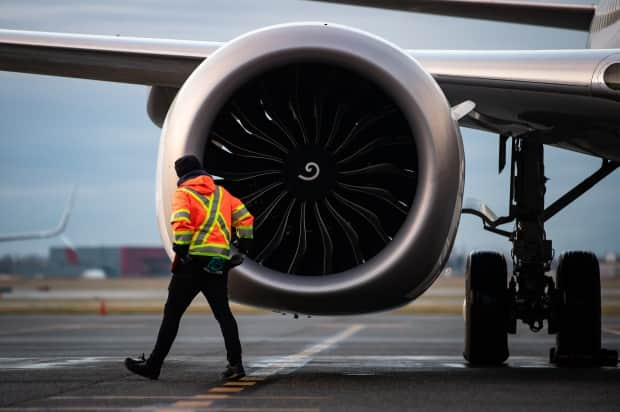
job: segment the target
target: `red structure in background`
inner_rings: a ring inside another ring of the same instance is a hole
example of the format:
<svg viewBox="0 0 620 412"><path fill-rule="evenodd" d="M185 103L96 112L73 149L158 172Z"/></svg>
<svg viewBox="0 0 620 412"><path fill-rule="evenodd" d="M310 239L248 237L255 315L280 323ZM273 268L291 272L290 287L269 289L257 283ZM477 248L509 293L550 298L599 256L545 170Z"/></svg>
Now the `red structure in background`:
<svg viewBox="0 0 620 412"><path fill-rule="evenodd" d="M164 249L159 247L120 247L120 277L136 277L159 276L168 274L170 269L170 260Z"/></svg>
<svg viewBox="0 0 620 412"><path fill-rule="evenodd" d="M67 263L71 265L75 265L79 264L79 258L78 254L76 250L70 247L66 247L64 251L65 252L65 256Z"/></svg>

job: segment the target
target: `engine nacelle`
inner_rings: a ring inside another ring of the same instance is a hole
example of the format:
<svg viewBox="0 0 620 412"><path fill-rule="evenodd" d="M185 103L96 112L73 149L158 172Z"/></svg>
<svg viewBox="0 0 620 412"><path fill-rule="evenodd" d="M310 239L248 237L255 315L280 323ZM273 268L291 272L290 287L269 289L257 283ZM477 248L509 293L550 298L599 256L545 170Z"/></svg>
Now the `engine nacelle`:
<svg viewBox="0 0 620 412"><path fill-rule="evenodd" d="M439 275L451 250L460 217L464 177L464 155L458 126L451 116L449 104L436 82L416 61L399 48L379 38L357 30L332 24L304 23L269 27L241 36L215 52L195 70L177 94L163 127L158 166L157 207L160 232L167 249L171 254L170 201L176 186L174 159L191 152L204 160L205 167L220 183L243 201L255 217L255 253L241 266L232 271L229 281L231 297L241 303L288 312L311 314L350 314L384 310L405 304L423 293Z"/></svg>

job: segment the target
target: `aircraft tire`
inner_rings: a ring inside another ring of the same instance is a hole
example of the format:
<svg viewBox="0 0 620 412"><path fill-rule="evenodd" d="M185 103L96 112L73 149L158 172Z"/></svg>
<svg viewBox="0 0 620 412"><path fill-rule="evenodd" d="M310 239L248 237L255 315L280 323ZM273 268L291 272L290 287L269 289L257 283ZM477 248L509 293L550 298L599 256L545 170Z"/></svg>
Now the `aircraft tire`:
<svg viewBox="0 0 620 412"><path fill-rule="evenodd" d="M560 365L575 365L595 363L597 358L601 352L601 293L599 263L597 258L592 252L573 251L563 253L559 260L556 277L560 296L560 301L558 331L556 337L556 348L552 352L552 357L551 361Z"/></svg>
<svg viewBox="0 0 620 412"><path fill-rule="evenodd" d="M507 325L509 305L507 291L507 268L504 256L498 253L484 251L471 253L468 258L466 276L465 320L466 328L464 358L472 365L489 366L502 365L509 357L507 333Z"/></svg>

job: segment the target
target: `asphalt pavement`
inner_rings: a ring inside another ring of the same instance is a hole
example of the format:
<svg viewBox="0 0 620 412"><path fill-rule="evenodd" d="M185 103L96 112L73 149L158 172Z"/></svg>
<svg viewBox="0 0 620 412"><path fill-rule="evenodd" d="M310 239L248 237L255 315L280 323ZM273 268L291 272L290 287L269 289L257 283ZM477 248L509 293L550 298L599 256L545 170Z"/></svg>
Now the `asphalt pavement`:
<svg viewBox="0 0 620 412"><path fill-rule="evenodd" d="M218 376L226 364L223 344L217 324L210 314L190 314L183 319L178 338L158 380L150 381L131 374L123 366L123 358L151 352L160 319L158 315L0 315L0 411L116 411L129 410L152 411L344 411L563 410L620 410L620 368L556 368L548 363L548 351L555 339L543 332L536 334L522 327L517 336L510 336L511 356L506 367L470 368L463 359L463 321L459 316L395 314L349 317L319 317L294 319L283 315L239 315L238 319L248 377L238 383L222 384ZM620 349L620 316L604 317L603 345L610 349Z"/></svg>

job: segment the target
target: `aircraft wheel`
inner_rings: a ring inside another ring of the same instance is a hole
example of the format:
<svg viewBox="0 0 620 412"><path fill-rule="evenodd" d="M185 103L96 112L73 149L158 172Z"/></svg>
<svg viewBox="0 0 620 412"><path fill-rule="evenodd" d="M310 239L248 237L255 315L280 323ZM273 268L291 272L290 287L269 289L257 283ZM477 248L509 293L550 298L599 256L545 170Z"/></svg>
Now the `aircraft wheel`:
<svg viewBox="0 0 620 412"><path fill-rule="evenodd" d="M464 357L471 365L501 365L506 361L509 355L507 337L507 325L509 304L507 290L507 268L504 256L494 252L474 252L468 256L466 277L465 320L466 329Z"/></svg>
<svg viewBox="0 0 620 412"><path fill-rule="evenodd" d="M561 365L584 364L594 363L601 352L601 294L599 264L596 256L590 252L573 251L562 254L559 260L556 277L557 285L560 295L559 320L556 342L557 347L551 352L551 361Z"/></svg>

